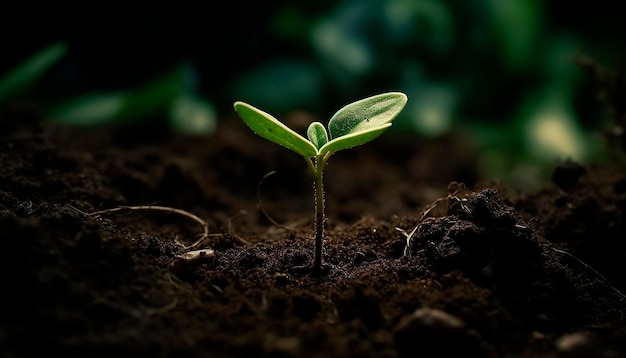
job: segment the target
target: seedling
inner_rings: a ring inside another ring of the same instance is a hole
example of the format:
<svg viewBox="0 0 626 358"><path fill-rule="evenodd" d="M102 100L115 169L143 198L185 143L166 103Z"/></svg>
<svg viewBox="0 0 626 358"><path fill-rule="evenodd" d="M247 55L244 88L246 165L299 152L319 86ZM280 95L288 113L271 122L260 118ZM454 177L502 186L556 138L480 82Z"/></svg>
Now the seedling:
<svg viewBox="0 0 626 358"><path fill-rule="evenodd" d="M308 140L285 125L271 115L246 103L240 101L234 102L234 109L249 128L258 135L293 151L303 156L313 176L315 191L315 213L314 220L315 242L315 249L313 265L313 272L319 272L322 267L322 249L324 238L325 211L324 204L323 171L325 165L333 153L367 143L380 135L391 126L391 121L401 112L407 101L407 95L397 92L391 92L373 96L348 104L335 113L329 121L327 130L321 122L312 122L307 129Z"/></svg>

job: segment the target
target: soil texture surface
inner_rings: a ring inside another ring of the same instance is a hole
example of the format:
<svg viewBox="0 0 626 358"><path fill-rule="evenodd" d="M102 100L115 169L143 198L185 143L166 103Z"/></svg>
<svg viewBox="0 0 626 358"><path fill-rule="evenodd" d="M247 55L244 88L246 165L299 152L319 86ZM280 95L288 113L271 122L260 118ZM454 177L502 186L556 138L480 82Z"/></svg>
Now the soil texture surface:
<svg viewBox="0 0 626 358"><path fill-rule="evenodd" d="M302 157L254 135L236 117L223 119L212 137L200 138L173 134L160 126L72 128L43 121L34 113L21 108L3 114L0 142L0 231L2 239L2 304L0 308L0 357L239 357L243 356L304 357L626 357L626 177L623 165L582 165L572 162L555 163L553 180L534 192L517 192L475 173L471 143L459 135L428 141L391 131L363 146L334 154L324 172L327 217L323 272L313 273L313 182ZM287 124L301 131L310 121L305 114L293 114Z"/></svg>

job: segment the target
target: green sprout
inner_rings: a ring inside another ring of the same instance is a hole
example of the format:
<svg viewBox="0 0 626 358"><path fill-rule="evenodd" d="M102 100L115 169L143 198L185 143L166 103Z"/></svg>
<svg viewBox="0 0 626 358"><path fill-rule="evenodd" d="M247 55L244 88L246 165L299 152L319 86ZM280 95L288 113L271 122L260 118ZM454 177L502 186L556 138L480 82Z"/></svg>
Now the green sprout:
<svg viewBox="0 0 626 358"><path fill-rule="evenodd" d="M328 126L328 132L321 122L312 122L307 129L308 140L285 125L271 115L248 104L240 101L234 102L234 109L249 128L258 135L302 155L305 159L314 179L315 195L315 214L314 219L315 241L315 251L313 265L313 272L320 272L322 268L322 249L324 238L325 209L324 204L323 171L325 165L333 153L367 143L380 135L391 126L391 122L401 111L407 103L407 97L404 93L396 92L390 92L366 98L347 105L337 111L329 121Z"/></svg>

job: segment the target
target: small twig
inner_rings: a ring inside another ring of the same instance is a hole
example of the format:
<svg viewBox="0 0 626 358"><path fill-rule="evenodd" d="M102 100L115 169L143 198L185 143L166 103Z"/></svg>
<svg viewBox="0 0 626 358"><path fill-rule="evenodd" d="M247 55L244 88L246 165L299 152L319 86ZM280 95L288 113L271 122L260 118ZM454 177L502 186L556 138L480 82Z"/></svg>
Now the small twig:
<svg viewBox="0 0 626 358"><path fill-rule="evenodd" d="M257 198L257 202L259 209L263 214L272 224L276 226L284 229L293 231L296 230L296 229L289 226L283 225L274 220L267 212L263 206L261 201L260 192L261 186L265 179L272 175L273 175L277 172L275 171L271 171L267 173L263 176L263 177L259 182L257 186L257 190L256 194Z"/></svg>
<svg viewBox="0 0 626 358"><path fill-rule="evenodd" d="M185 249L193 248L200 244L204 240L210 236L208 226L208 222L191 213L184 210L170 207L150 205L134 206L121 206L89 213L84 212L67 203L67 206L81 213L86 216L96 217L105 214L109 214L121 211L128 210L158 211L177 214L188 218L200 224L203 228L203 232L200 236L200 238L190 245L186 246L181 244Z"/></svg>
<svg viewBox="0 0 626 358"><path fill-rule="evenodd" d="M397 227L396 226L396 230L402 233L406 238L406 244L403 253L403 257L404 257L408 254L408 250L409 250L412 237L416 231L419 225L418 223L408 235L406 232L406 231Z"/></svg>
<svg viewBox="0 0 626 358"><path fill-rule="evenodd" d="M456 200L467 213L471 214L471 210L465 204L468 200L464 198L462 199L457 196L460 193L465 190L464 186L459 187L461 188L456 188L453 192L449 193L446 197L439 198L435 201L426 207L425 211L422 214L420 218L420 222L436 207L443 201L448 200Z"/></svg>
<svg viewBox="0 0 626 358"><path fill-rule="evenodd" d="M251 243L238 235L234 234L232 228L232 221L238 217L247 214L246 210L241 209L237 214L233 216L228 219L228 234L233 237L237 239L245 245L251 245Z"/></svg>
<svg viewBox="0 0 626 358"><path fill-rule="evenodd" d="M177 306L178 302L177 298L174 298L171 303L165 305L160 307L142 307L143 309L134 308L128 305L120 304L112 301L102 296L92 292L92 296L94 299L94 304L99 303L111 307L120 311L128 314L138 319L146 318L153 315L162 314L173 309Z"/></svg>
<svg viewBox="0 0 626 358"><path fill-rule="evenodd" d="M403 257L406 256L410 247L411 240L419 225L432 210L439 205L442 201L447 200L456 200L461 206L465 211L471 214L471 210L466 206L467 199L462 199L456 196L466 188L462 185L449 194L445 197L439 198L432 203L428 205L424 211L421 215L418 223L408 235L405 230L396 227L396 230L401 232L406 238L406 243L405 248L403 253Z"/></svg>
<svg viewBox="0 0 626 358"><path fill-rule="evenodd" d="M172 302L168 304L161 307L152 308L150 307L144 309L144 314L148 316L150 316L164 313L173 309L177 306L178 302L177 298L174 298Z"/></svg>
<svg viewBox="0 0 626 358"><path fill-rule="evenodd" d="M428 206L427 207L424 211L420 217L420 218L419 222L423 221L423 220L433 209L439 205L439 203L445 200L448 200L450 196L448 196L446 197L440 198L435 201Z"/></svg>
<svg viewBox="0 0 626 358"><path fill-rule="evenodd" d="M556 252L567 256L575 260L596 275L608 286L618 295L620 296L622 300L626 299L626 295L625 295L611 284L610 281L589 265L584 262L572 254L563 250L558 249L551 246L547 246Z"/></svg>
<svg viewBox="0 0 626 358"><path fill-rule="evenodd" d="M466 211L469 214L471 214L471 210L469 209L465 203L467 202L467 199L462 199L458 198L455 194L452 194L448 196L448 200L454 199L455 200L461 205L462 209Z"/></svg>

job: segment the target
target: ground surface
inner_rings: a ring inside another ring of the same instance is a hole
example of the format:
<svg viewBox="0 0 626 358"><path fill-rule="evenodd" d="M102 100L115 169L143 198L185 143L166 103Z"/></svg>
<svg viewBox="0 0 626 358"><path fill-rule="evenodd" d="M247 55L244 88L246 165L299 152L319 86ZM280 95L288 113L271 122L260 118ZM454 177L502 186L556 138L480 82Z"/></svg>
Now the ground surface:
<svg viewBox="0 0 626 358"><path fill-rule="evenodd" d="M517 193L476 176L472 166L473 152L457 137L430 143L389 133L360 148L338 153L330 159L325 175L328 214L324 274L312 276L306 266L312 260L312 183L301 157L253 135L234 118L226 120L211 139L175 136L158 127L83 129L41 123L37 116L21 109L4 115L0 141L0 226L2 241L3 303L0 307L0 357L32 357L59 353L65 357L108 357L115 356L186 357L242 356L334 357L463 356L571 356L626 357L626 300L620 292L626 291L626 177L623 170L611 167L584 167L570 162L556 166L554 180L537 192ZM208 222L209 237L189 249L203 231L203 226L189 216L152 210L123 210L92 215L97 211L137 205L165 206L185 210ZM188 251L212 248L214 255L184 257ZM289 125L304 126L310 119L294 114ZM423 215L430 204L448 195L448 183L453 194Z"/></svg>

